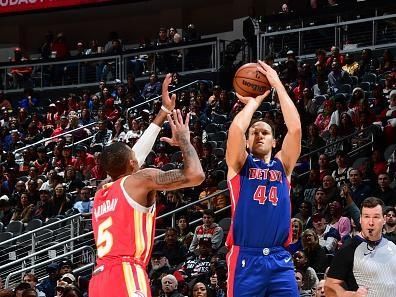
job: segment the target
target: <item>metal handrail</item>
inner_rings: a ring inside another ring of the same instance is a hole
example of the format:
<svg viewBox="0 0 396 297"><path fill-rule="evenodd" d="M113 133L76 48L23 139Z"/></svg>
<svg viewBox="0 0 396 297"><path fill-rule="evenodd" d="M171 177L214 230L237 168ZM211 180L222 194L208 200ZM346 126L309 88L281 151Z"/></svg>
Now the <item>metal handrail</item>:
<svg viewBox="0 0 396 297"><path fill-rule="evenodd" d="M342 49L343 53L356 52L366 48L374 50L377 49L387 48L396 46L395 38L386 42L377 42L377 25L379 21L389 21L395 18L396 14L395 13L387 15L370 17L353 20L341 21L341 17L337 17L332 23L328 24L309 26L304 26L302 19L301 22L301 26L297 28L293 28L288 30L282 30L273 32L261 31L258 35L258 47L261 59L269 52L273 51L269 48L267 49L267 42L271 43L270 39L278 36L283 38L291 34L298 35L298 55L300 59L309 59L315 57L314 49L308 53L302 45L302 37L306 32L315 31L326 29L334 29L334 36L333 45L340 47L345 44L341 39L340 29L347 26L364 23L370 24L372 25L367 37L371 37L367 44L361 44L360 46ZM332 33L327 37L331 38Z"/></svg>
<svg viewBox="0 0 396 297"><path fill-rule="evenodd" d="M159 95L153 98L149 99L148 99L145 101L137 104L127 109L127 113L131 110L140 106L146 104L150 102L158 99L162 97L162 95ZM192 82L182 86L173 90L169 91L169 93L173 93L180 90L185 88L200 81L201 80L196 80Z"/></svg>
<svg viewBox="0 0 396 297"><path fill-rule="evenodd" d="M192 48L205 46L217 44L215 43L218 41L213 38L209 38L213 40L209 41L207 41L200 43L190 44L186 44L178 46L169 46L161 47L161 46L156 49L144 50L137 50L136 52L132 53L124 53L120 56L123 57L127 57L145 54L166 52Z"/></svg>
<svg viewBox="0 0 396 297"><path fill-rule="evenodd" d="M179 50L187 50L191 48L197 48L205 46L212 46L212 56L211 58L212 64L205 68L200 69L199 71L213 71L218 68L219 53L218 49L218 45L220 41L216 38L208 38L196 42L186 43L181 45L165 47L161 47L152 49L137 49L130 51L126 51L118 55L109 56L105 55L99 55L82 57L72 57L68 59L44 61L40 60L17 63L4 63L0 64L0 72L8 71L8 69L16 67L32 67L39 69L49 65L68 64L79 64L85 62L115 60L115 67L116 77L126 82L125 62L124 60L137 55L150 55L157 53L178 51ZM42 80L40 86L36 86L35 89L56 89L70 87L70 85L42 86ZM83 83L78 80L78 86L91 86L97 84L97 82ZM14 92L19 91L22 89L7 88L6 92ZM181 72L188 73L193 73L197 70L190 70L184 71L184 66ZM138 81L145 78L137 78Z"/></svg>
<svg viewBox="0 0 396 297"><path fill-rule="evenodd" d="M4 265L0 266L0 270L2 270L15 264L23 261L47 251L63 245L69 242L74 241L92 234L94 232L92 231L91 231L75 237L74 237L64 241L60 242L41 250L34 253L30 254L26 256L15 260Z"/></svg>
<svg viewBox="0 0 396 297"><path fill-rule="evenodd" d="M367 147L372 145L374 141L372 138L370 142L360 146L353 150L352 150L346 154L349 156L349 157L363 149ZM309 174L310 170L307 171L302 173L298 175L298 178L300 178L308 174ZM335 161L335 159L334 159L329 162L330 163L334 163ZM330 144L330 146L333 145L335 144ZM363 131L362 129L361 131Z"/></svg>
<svg viewBox="0 0 396 297"><path fill-rule="evenodd" d="M78 127L74 129L64 132L58 135L43 139L36 142L32 144L30 144L22 148L21 148L14 150L14 153L18 152L30 147L35 146L43 142L45 142L53 139L58 138L64 135L66 135L78 130L83 129L89 126L96 124L96 122L94 122L89 124L88 124L84 126Z"/></svg>
<svg viewBox="0 0 396 297"><path fill-rule="evenodd" d="M95 56L87 55L86 58L75 58L71 57L67 59L61 60L53 60L49 61L45 60L31 60L32 63L28 63L24 62L20 63L1 63L0 65L0 69L4 69L18 67L26 67L45 66L52 65L69 63L84 62L96 61L99 60L118 59L122 56L118 55L108 56Z"/></svg>
<svg viewBox="0 0 396 297"><path fill-rule="evenodd" d="M26 146L15 150L14 153L19 152L17 151L22 151L30 147L33 147L43 142L49 141L53 139L61 137L61 136L69 134L73 132L96 124L98 122L93 122L84 126L78 127L74 129L64 132L58 135L43 139L36 142L32 144L30 144ZM155 97L147 100L145 102L139 103L127 109L127 112L142 105L146 104L150 102L158 99L162 97L162 95L159 95ZM173 93L185 88L196 83L200 81L201 80L196 80L192 82L191 82L180 87L170 91L169 93ZM85 141L94 137L95 136L91 135L84 139L79 141L79 142L74 143L74 145Z"/></svg>
<svg viewBox="0 0 396 297"><path fill-rule="evenodd" d="M221 212L230 208L231 208L231 205L228 205L216 211L213 213L217 214ZM189 222L189 225L193 225L202 221L203 221L203 217L199 218L191 222ZM162 234L161 234L155 237L155 240L163 238L165 235L165 233L164 233ZM199 200L199 202L203 201L203 199L201 200ZM223 191L229 191L227 190L229 189L225 190Z"/></svg>
<svg viewBox="0 0 396 297"><path fill-rule="evenodd" d="M6 278L5 283L5 287L7 288L9 284L11 276L17 275L23 272L28 271L37 267L43 266L43 265L54 262L54 260L56 260L64 258L64 256L68 256L85 249L91 250L94 255L95 253L94 249L90 246L82 246L82 247L75 249L69 252L63 254L58 257L53 258L48 260L43 261L37 264L21 269L20 270L11 272Z"/></svg>
<svg viewBox="0 0 396 297"><path fill-rule="evenodd" d="M190 203L179 208L157 217L156 220L168 217L189 207L207 200L211 199L220 194L224 193L228 191L228 189L224 189L207 196L204 198ZM76 218L81 216L82 214L79 213L56 222L49 224L28 232L22 234L14 238L2 242L3 245L7 243L12 242L22 237L25 237L43 229L47 229L48 227L56 224L60 224L65 221ZM76 239L93 234L93 231L89 231L80 236L74 237L64 242L56 244L57 245L51 246L48 250L54 247L65 243L66 242L73 241ZM19 262L18 259L8 264L6 264L0 267L1 268L7 267L15 263ZM220 210L216 211L216 213L221 211L230 207L230 204L224 208ZM20 261L25 260L31 257L33 255L30 255L23 258ZM154 238L157 239L163 237L163 234ZM198 218L197 222L200 220Z"/></svg>
<svg viewBox="0 0 396 297"><path fill-rule="evenodd" d="M168 215L172 215L185 209L196 204L198 204L202 202L210 199L213 198L218 195L224 193L228 191L228 189L224 189L209 195L202 199L196 201L190 202L190 203L167 213L157 217L157 219L161 219L170 216Z"/></svg>
<svg viewBox="0 0 396 297"><path fill-rule="evenodd" d="M358 130L332 143L319 148L308 153L299 157L301 160L301 158L305 158L314 154L322 151L331 146L335 145L344 141L358 134L367 130L373 129L375 125L373 124L361 130Z"/></svg>
<svg viewBox="0 0 396 297"><path fill-rule="evenodd" d="M358 19L350 21L345 21L329 24L320 25L305 27L298 28L273 32L262 32L261 34L267 37L271 36L288 34L306 31L311 31L317 29L333 28L335 27L354 24L367 22L386 19L396 18L396 14L388 14L390 15L371 17L362 19Z"/></svg>
<svg viewBox="0 0 396 297"><path fill-rule="evenodd" d="M2 244L5 244L10 243L28 235L30 235L37 232L38 231L40 231L44 229L48 229L48 227L63 223L78 217L82 214L79 213L68 217L66 217L64 218L59 221L56 221L47 225L44 225L38 228L19 235L10 239L3 241Z"/></svg>

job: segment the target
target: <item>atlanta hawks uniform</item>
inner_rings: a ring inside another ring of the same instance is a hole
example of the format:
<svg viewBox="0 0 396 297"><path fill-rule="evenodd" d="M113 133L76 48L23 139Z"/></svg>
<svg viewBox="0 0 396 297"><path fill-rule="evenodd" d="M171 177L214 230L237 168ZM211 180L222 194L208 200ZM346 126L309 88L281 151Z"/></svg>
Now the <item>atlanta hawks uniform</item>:
<svg viewBox="0 0 396 297"><path fill-rule="evenodd" d="M119 297L128 296L151 296L148 278L146 272L146 267L149 261L153 240L155 224L155 205L149 208L141 206L130 197L125 190L124 185L125 177L106 185L96 193L92 216L92 222L97 249L97 265L93 273L89 288L89 293L90 297L108 297L115 296Z"/></svg>
<svg viewBox="0 0 396 297"><path fill-rule="evenodd" d="M268 163L248 155L244 165L239 173L228 182L231 196L232 210L232 222L226 245L231 249L227 256L228 266L228 297L245 296L298 297L298 292L294 274L294 269L291 254L283 248L290 243L291 237L290 223L291 219L290 188L283 166L279 159L275 158Z"/></svg>

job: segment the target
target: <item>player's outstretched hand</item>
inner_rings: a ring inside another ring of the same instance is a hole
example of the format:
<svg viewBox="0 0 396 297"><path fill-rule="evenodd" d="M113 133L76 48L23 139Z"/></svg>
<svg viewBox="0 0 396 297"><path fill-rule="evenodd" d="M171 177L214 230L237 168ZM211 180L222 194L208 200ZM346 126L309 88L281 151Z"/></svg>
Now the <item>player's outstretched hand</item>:
<svg viewBox="0 0 396 297"><path fill-rule="evenodd" d="M257 65L257 70L261 73L266 76L271 86L271 87L275 88L280 85L282 85L282 84L278 75L276 71L267 64L262 61L258 60Z"/></svg>
<svg viewBox="0 0 396 297"><path fill-rule="evenodd" d="M169 73L165 76L165 78L162 85L162 105L170 111L174 110L176 102L176 95L174 94L172 94L171 98L170 96L168 88L170 84L172 81L172 75L173 74Z"/></svg>
<svg viewBox="0 0 396 297"><path fill-rule="evenodd" d="M185 121L183 121L182 115L180 110L178 108L177 110L173 110L172 115L168 114L168 120L171 128L172 134L172 138L165 137L161 137L160 140L166 142L172 146L178 146L183 145L186 141L190 142L190 136L189 123L190 113L187 114L186 117Z"/></svg>

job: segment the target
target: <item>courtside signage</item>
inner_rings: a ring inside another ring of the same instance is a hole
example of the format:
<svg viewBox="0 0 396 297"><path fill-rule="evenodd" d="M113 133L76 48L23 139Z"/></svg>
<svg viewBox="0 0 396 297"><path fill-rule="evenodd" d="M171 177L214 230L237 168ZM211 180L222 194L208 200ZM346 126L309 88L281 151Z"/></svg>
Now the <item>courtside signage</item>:
<svg viewBox="0 0 396 297"><path fill-rule="evenodd" d="M0 13L7 13L24 12L41 10L53 8L58 8L76 6L94 4L107 2L111 2L113 0L0 0Z"/></svg>

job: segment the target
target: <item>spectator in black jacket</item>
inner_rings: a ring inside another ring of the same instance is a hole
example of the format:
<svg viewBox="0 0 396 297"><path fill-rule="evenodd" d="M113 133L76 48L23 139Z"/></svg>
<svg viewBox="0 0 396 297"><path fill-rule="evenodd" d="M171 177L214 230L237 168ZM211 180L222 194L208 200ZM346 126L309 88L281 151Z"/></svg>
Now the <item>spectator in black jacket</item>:
<svg viewBox="0 0 396 297"><path fill-rule="evenodd" d="M46 189L39 190L40 194L40 200L37 204L35 209L33 212L33 218L37 218L42 220L44 222L48 219L55 215L54 208L54 204L52 200L51 201L51 196L50 191Z"/></svg>
<svg viewBox="0 0 396 297"><path fill-rule="evenodd" d="M378 185L377 189L373 194L373 196L379 198L383 201L386 206L395 206L396 204L396 192L394 189L390 188L390 185L391 181L388 173L384 172L379 174L377 180L377 185Z"/></svg>
<svg viewBox="0 0 396 297"><path fill-rule="evenodd" d="M161 251L168 260L171 267L175 267L186 260L186 256L188 251L186 247L177 240L177 230L173 228L168 228L166 231L164 240L157 242L154 247L154 250Z"/></svg>

